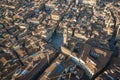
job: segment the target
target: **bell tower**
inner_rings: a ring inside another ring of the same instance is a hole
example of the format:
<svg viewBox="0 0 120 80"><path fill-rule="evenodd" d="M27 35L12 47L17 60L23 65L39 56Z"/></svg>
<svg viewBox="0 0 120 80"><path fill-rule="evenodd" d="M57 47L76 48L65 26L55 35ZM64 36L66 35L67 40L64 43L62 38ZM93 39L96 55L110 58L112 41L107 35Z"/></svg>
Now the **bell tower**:
<svg viewBox="0 0 120 80"><path fill-rule="evenodd" d="M68 30L67 26L64 26L63 39L64 37L63 43L66 44L68 37Z"/></svg>

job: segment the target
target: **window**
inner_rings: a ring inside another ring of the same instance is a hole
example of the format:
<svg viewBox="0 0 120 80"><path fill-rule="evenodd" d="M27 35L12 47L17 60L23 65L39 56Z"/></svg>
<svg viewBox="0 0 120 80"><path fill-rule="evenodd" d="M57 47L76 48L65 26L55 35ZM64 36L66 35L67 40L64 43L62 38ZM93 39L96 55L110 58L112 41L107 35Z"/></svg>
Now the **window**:
<svg viewBox="0 0 120 80"><path fill-rule="evenodd" d="M100 56L94 52L90 52L89 54L92 58L96 59Z"/></svg>

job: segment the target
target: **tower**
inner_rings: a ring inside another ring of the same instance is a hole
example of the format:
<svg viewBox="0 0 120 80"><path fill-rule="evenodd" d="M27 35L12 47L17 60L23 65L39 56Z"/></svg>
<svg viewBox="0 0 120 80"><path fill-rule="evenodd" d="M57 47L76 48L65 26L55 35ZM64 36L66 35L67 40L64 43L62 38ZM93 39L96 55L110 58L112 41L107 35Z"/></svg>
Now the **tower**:
<svg viewBox="0 0 120 80"><path fill-rule="evenodd" d="M63 43L66 44L68 37L68 29L66 25L64 28L63 36L64 40Z"/></svg>

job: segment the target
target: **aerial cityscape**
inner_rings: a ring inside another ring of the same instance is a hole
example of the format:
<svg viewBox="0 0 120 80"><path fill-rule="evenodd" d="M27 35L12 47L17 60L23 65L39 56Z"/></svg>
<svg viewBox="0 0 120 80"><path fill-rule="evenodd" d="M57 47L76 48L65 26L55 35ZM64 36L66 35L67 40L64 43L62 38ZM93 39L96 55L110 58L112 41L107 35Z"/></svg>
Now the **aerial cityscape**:
<svg viewBox="0 0 120 80"><path fill-rule="evenodd" d="M120 0L0 0L0 80L120 80Z"/></svg>

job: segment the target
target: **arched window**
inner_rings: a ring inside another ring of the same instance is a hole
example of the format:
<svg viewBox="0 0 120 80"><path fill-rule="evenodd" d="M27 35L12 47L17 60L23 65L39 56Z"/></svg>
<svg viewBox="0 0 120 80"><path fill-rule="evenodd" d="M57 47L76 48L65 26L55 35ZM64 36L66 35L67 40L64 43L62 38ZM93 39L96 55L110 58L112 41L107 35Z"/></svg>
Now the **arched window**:
<svg viewBox="0 0 120 80"><path fill-rule="evenodd" d="M89 54L92 58L97 59L99 56L99 54L97 54L94 52L90 52Z"/></svg>

